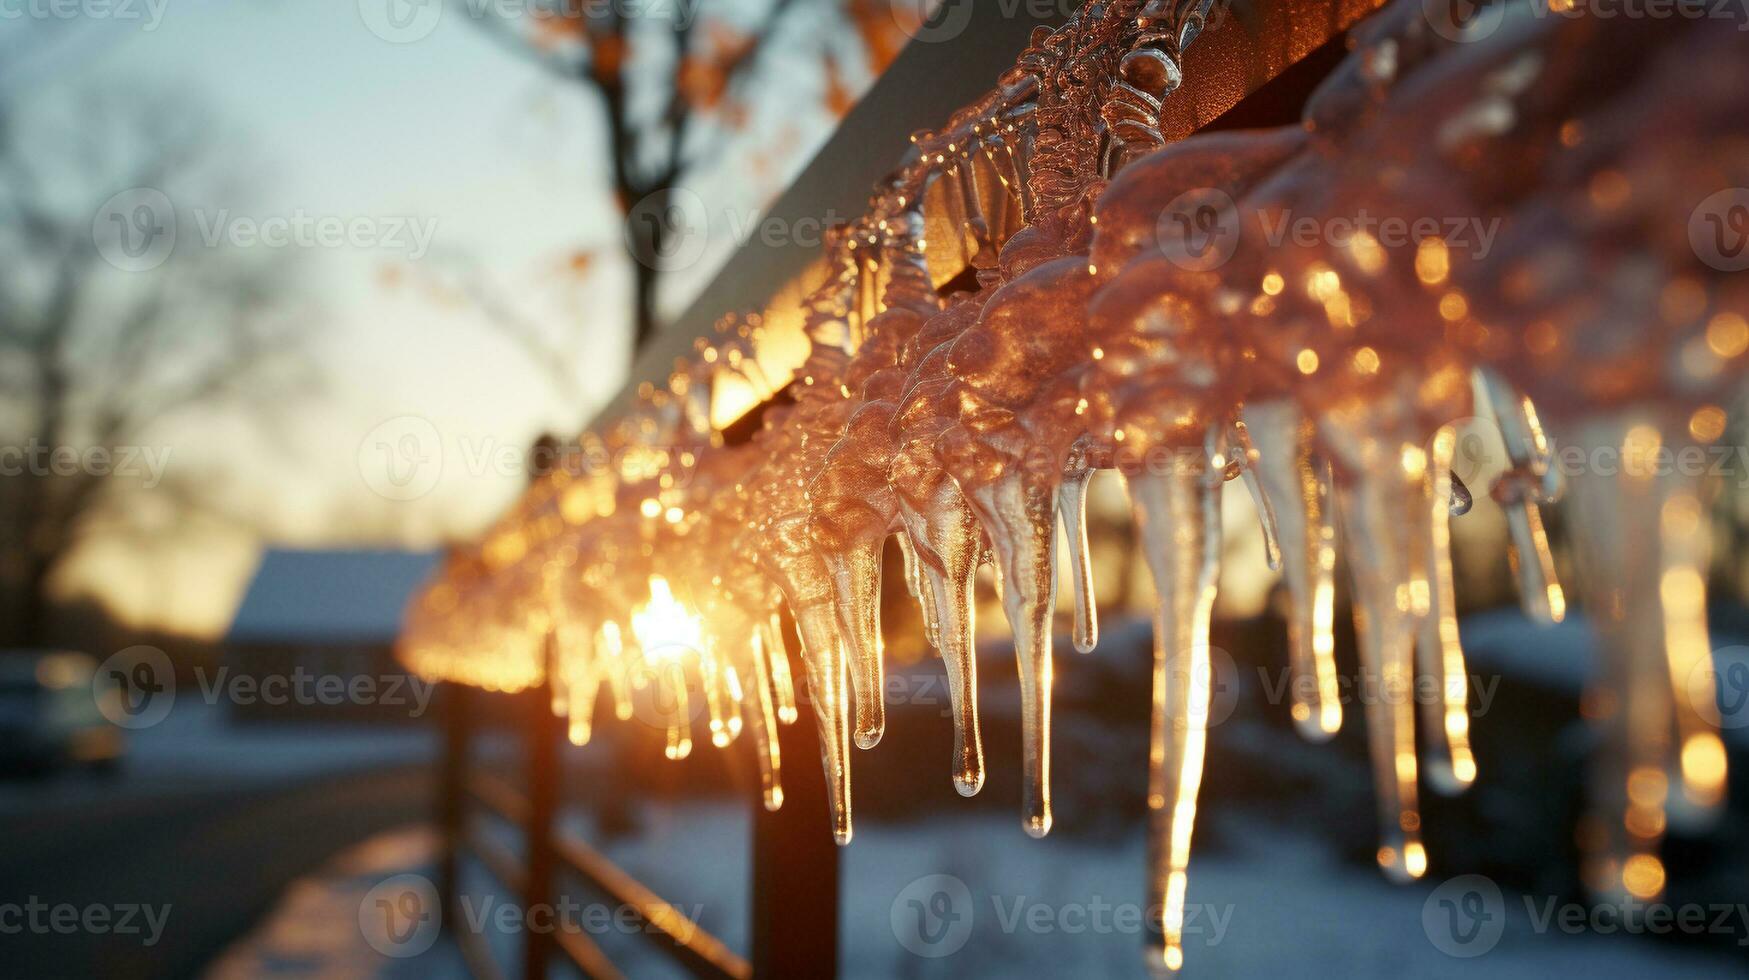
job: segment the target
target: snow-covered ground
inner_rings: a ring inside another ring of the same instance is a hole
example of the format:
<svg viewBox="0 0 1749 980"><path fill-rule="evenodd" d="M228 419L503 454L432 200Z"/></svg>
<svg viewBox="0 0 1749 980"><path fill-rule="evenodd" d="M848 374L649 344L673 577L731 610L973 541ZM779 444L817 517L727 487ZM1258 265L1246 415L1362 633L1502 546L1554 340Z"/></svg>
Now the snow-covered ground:
<svg viewBox="0 0 1749 980"><path fill-rule="evenodd" d="M1055 837L1031 842L1011 820L977 815L912 824L864 824L842 856L841 973L847 978L1144 977L1138 923L1144 859L1140 832L1102 840ZM1547 977L1559 971L1592 977L1721 977L1730 963L1718 955L1629 936L1538 932L1525 900L1508 892L1493 910L1504 916L1500 940L1473 958L1448 956L1438 944L1471 953L1476 944L1452 946L1437 882L1397 888L1364 871L1338 864L1318 839L1262 824L1227 828L1230 847L1192 862L1185 975L1332 977ZM280 910L220 963L213 977L297 975L460 977L460 958L442 941L415 958L391 958L371 948L358 920L374 884L403 874L432 875L435 840L428 831L409 829L369 842L291 890ZM638 834L601 844L610 857L737 950L747 950L747 813L725 804L641 810ZM592 935L629 977L684 976L640 937L607 926ZM474 910L490 910L509 898L477 869L468 887ZM501 964L515 964L520 936L486 925ZM578 818L570 829L587 833L589 821Z"/></svg>

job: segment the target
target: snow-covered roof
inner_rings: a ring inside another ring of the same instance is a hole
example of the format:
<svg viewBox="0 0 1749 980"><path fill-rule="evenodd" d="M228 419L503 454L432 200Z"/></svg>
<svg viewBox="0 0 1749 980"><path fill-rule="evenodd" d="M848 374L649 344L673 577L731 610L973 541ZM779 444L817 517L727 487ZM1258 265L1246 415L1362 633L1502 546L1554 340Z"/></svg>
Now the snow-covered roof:
<svg viewBox="0 0 1749 980"><path fill-rule="evenodd" d="M276 641L387 642L397 635L403 610L413 591L438 568L439 553L379 550L266 550L227 633L227 640L250 642Z"/></svg>

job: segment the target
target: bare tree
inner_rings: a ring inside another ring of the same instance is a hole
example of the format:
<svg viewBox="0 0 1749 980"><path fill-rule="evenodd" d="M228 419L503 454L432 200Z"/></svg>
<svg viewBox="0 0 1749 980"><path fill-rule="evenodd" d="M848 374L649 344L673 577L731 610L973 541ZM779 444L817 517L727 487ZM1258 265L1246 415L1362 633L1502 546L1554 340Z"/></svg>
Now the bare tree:
<svg viewBox="0 0 1749 980"><path fill-rule="evenodd" d="M49 582L58 564L91 528L93 516L124 479L149 479L168 459L168 448L153 449L154 427L197 405L216 411L226 403L269 404L280 386L302 383L301 370L283 355L307 336L287 313L288 264L282 260L250 263L223 249L205 248L186 227L181 246L151 254L176 218L165 188L187 187L212 159L214 128L188 100L87 95L68 105L26 115L17 100L0 103L0 379L0 643L41 645L50 630ZM145 250L117 253L107 231L130 237Z"/></svg>
<svg viewBox="0 0 1749 980"><path fill-rule="evenodd" d="M853 76L878 74L896 53L904 36L887 0L747 0L741 3L682 0L676 3L592 2L585 0L529 0L526 16L511 18L488 15L475 20L489 36L599 100L604 112L611 191L625 222L625 236L633 274L633 356L657 330L656 302L661 261L672 249L671 197L685 178L722 155L724 140L747 124L753 99L793 99L795 75L803 62L819 65L821 73L820 103L832 115L842 115L852 105ZM780 54L784 58L782 70L761 71Z"/></svg>

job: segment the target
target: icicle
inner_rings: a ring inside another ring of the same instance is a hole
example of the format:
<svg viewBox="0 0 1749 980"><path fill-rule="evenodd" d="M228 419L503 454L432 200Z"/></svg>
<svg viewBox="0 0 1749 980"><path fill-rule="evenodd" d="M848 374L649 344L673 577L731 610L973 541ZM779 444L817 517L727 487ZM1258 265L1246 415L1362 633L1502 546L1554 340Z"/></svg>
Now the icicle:
<svg viewBox="0 0 1749 980"><path fill-rule="evenodd" d="M555 620L552 629L556 655L553 669L549 670L548 680L550 709L555 717L565 718L569 709L569 667L575 655L572 651L569 635L573 630L561 620Z"/></svg>
<svg viewBox="0 0 1749 980"><path fill-rule="evenodd" d="M896 537L902 558L905 582L907 593L914 599L921 599L922 593L922 587L917 559L914 548L908 536L901 534Z"/></svg>
<svg viewBox="0 0 1749 980"><path fill-rule="evenodd" d="M713 652L707 651L699 656L700 681L706 697L709 729L713 746L717 748L725 748L732 739L723 692L722 667Z"/></svg>
<svg viewBox="0 0 1749 980"><path fill-rule="evenodd" d="M1365 711L1381 826L1377 861L1388 875L1404 882L1424 874L1427 855L1420 840L1413 692L1416 627L1430 606L1426 556L1428 505L1426 498L1427 454L1401 426L1383 426L1380 418L1395 407L1375 405L1356 410L1346 417L1325 416L1325 437L1348 445L1348 469L1338 480L1336 493L1353 582L1354 611L1363 686L1372 694Z"/></svg>
<svg viewBox="0 0 1749 980"><path fill-rule="evenodd" d="M739 672L733 663L722 664L719 676L723 689L722 693L725 703L725 725L730 743L740 736L744 726L741 706L744 694Z"/></svg>
<svg viewBox="0 0 1749 980"><path fill-rule="evenodd" d="M1075 609L1072 639L1077 652L1092 653L1098 642L1098 621L1086 520L1086 498L1087 486L1094 471L1088 467L1065 475L1063 483L1058 487L1058 505L1070 560L1074 573L1072 579Z"/></svg>
<svg viewBox="0 0 1749 980"><path fill-rule="evenodd" d="M772 690L776 705L778 720L785 724L794 724L799 716L787 649L784 640L780 615L775 611L770 614L765 633L765 648L768 652L768 665L770 670Z"/></svg>
<svg viewBox="0 0 1749 980"><path fill-rule="evenodd" d="M1013 634L1021 689L1024 782L1022 792L1023 828L1035 839L1048 834L1052 821L1050 799L1050 720L1053 679L1052 652L1052 616L1056 597L1055 564L1056 519L1054 489L1026 486L1018 473L1011 471L971 494L1001 561L1004 609Z"/></svg>
<svg viewBox="0 0 1749 980"><path fill-rule="evenodd" d="M1626 413L1583 425L1576 434L1591 459L1608 452L1621 462L1619 475L1608 475L1588 466L1575 475L1569 490L1575 529L1592 529L1575 535L1582 602L1599 642L1598 703L1604 739L1595 759L1585 878L1592 890L1611 901L1652 900L1663 892L1664 870L1657 854L1669 815L1694 824L1713 814L1724 795L1726 767L1723 743L1706 722L1715 703L1705 665L1711 653L1704 615L1708 528L1699 495L1699 477L1656 464L1661 449L1679 453L1688 441L1678 425L1658 426L1647 421L1648 415Z"/></svg>
<svg viewBox="0 0 1749 980"><path fill-rule="evenodd" d="M884 672L879 622L881 571L881 541L857 541L847 552L830 551L820 553L826 567L842 635L847 639L849 664L855 707L854 741L859 748L868 749L878 744L884 731Z"/></svg>
<svg viewBox="0 0 1749 980"><path fill-rule="evenodd" d="M603 623L597 635L597 653L604 651L611 660L612 666L607 675L616 718L621 721L631 720L633 714L632 691L633 679L629 661L623 648L623 636L619 624L610 620Z"/></svg>
<svg viewBox="0 0 1749 980"><path fill-rule="evenodd" d="M826 777L834 840L840 844L847 844L852 836L850 769L851 708L846 685L846 653L833 620L834 612L829 604L819 602L796 611L810 696L815 711L822 761Z"/></svg>
<svg viewBox="0 0 1749 980"><path fill-rule="evenodd" d="M1255 470L1257 451L1250 439L1248 427L1243 420L1235 420L1229 441L1240 467L1239 473L1251 497L1259 520L1265 551L1266 564L1273 571L1281 571L1282 556L1279 526L1271 503Z"/></svg>
<svg viewBox="0 0 1749 980"><path fill-rule="evenodd" d="M978 713L974 586L983 546L981 528L957 487L945 475L937 486L931 510L923 515L902 504L900 512L916 553L927 591L924 604L937 622L937 645L947 674L953 717L952 781L961 796L973 796L981 790L985 777Z"/></svg>
<svg viewBox="0 0 1749 980"><path fill-rule="evenodd" d="M1286 401L1248 403L1243 410L1249 439L1254 448L1248 469L1254 472L1276 523L1289 604L1288 623L1293 704L1290 712L1302 737L1320 742L1336 734L1342 723L1342 708L1333 652L1335 533L1332 517L1327 467L1313 456L1314 427L1294 403Z"/></svg>
<svg viewBox="0 0 1749 980"><path fill-rule="evenodd" d="M939 655L942 644L940 636L937 606L910 535L906 533L900 533L896 536L904 563L907 591L918 602L924 624L926 641Z"/></svg>
<svg viewBox="0 0 1749 980"><path fill-rule="evenodd" d="M1542 623L1560 622L1565 616L1565 596L1556 574L1538 503L1551 501L1558 495L1558 472L1549 467L1549 449L1534 407L1527 397L1515 393L1496 373L1485 369L1477 372L1477 385L1494 415L1511 465L1500 477L1493 492L1505 511L1513 547L1511 557L1522 608L1528 616Z"/></svg>
<svg viewBox="0 0 1749 980"><path fill-rule="evenodd" d="M593 644L594 634L584 624L573 623L566 627L564 644L561 648L561 669L556 676L563 677L567 688L566 702L567 734L572 744L582 746L591 739L594 708L601 680L602 666L598 660L598 648Z"/></svg>
<svg viewBox="0 0 1749 980"><path fill-rule="evenodd" d="M1447 793L1460 791L1473 783L1477 768L1469 745L1468 678L1464 654L1459 639L1450 553L1451 485L1450 467L1456 444L1456 429L1446 425L1433 438L1427 468L1430 533L1426 555L1430 610L1421 620L1417 647L1421 673L1439 681L1438 697L1417 700L1421 703L1430 755L1429 776L1435 788Z"/></svg>
<svg viewBox="0 0 1749 980"><path fill-rule="evenodd" d="M667 712L665 755L672 760L680 760L689 756L693 747L690 726L690 703L684 667L678 659L670 659L659 663L652 687L652 697L660 703L666 697L672 699Z"/></svg>
<svg viewBox="0 0 1749 980"><path fill-rule="evenodd" d="M775 727L777 715L774 705L773 691L768 660L769 653L762 639L763 630L756 625L750 636L755 689L749 702L756 752L760 768L763 804L768 811L777 811L783 804L783 794L781 782L781 753L779 740Z"/></svg>
<svg viewBox="0 0 1749 980"><path fill-rule="evenodd" d="M599 670L592 665L578 665L571 680L572 694L570 699L567 726L567 737L573 745L581 746L587 744L591 739L596 696L598 692L600 677Z"/></svg>
<svg viewBox="0 0 1749 980"><path fill-rule="evenodd" d="M1204 759L1212 679L1207 632L1217 583L1220 538L1219 484L1215 475L1177 466L1171 473L1147 473L1128 478L1128 489L1155 588L1154 661L1149 786L1149 908L1160 909L1159 935L1149 934L1149 962L1176 971L1182 964L1182 939L1188 862Z"/></svg>

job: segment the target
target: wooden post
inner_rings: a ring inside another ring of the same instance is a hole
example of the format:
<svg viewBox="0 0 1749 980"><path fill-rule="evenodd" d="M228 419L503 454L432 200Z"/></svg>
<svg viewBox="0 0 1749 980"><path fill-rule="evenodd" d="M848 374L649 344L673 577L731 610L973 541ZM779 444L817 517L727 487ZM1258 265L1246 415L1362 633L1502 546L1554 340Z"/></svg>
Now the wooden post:
<svg viewBox="0 0 1749 980"><path fill-rule="evenodd" d="M776 725L781 752L784 805L776 812L767 811L755 786L753 808L751 963L755 978L832 977L838 973L839 854L831 835L826 785L807 691L798 689L802 717L792 725ZM792 676L806 677L801 665L792 657Z"/></svg>
<svg viewBox="0 0 1749 980"><path fill-rule="evenodd" d="M464 684L443 683L441 696L442 752L439 764L437 814L440 837L438 884L444 921L452 926L460 921L460 857L465 829L465 787L472 723L470 689Z"/></svg>
<svg viewBox="0 0 1749 980"><path fill-rule="evenodd" d="M563 737L563 721L551 711L550 679L528 693L529 702L521 706L526 740L527 792L528 806L525 833L527 860L524 901L524 980L544 980L555 949L555 886L554 829L560 780L560 741ZM554 640L550 631L545 640L549 679L554 665ZM540 929L529 927L535 922L542 924Z"/></svg>

